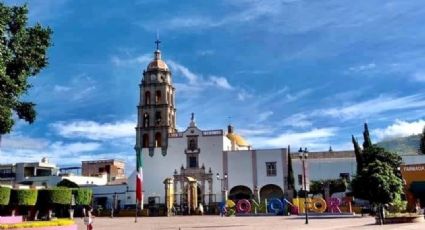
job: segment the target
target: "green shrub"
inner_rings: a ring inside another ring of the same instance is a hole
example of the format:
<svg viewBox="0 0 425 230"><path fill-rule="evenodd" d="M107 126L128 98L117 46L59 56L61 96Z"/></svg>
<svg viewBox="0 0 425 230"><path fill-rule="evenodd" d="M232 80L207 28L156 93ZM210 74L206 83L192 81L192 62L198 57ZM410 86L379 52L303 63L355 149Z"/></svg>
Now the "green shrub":
<svg viewBox="0 0 425 230"><path fill-rule="evenodd" d="M91 204L92 196L92 190L87 188L80 188L74 190L75 202L76 205L89 205Z"/></svg>
<svg viewBox="0 0 425 230"><path fill-rule="evenodd" d="M0 187L0 205L8 205L10 201L11 189L9 188L4 187Z"/></svg>
<svg viewBox="0 0 425 230"><path fill-rule="evenodd" d="M38 191L34 189L23 189L21 190L12 190L13 203L19 205L28 206L32 206L36 204L37 199L38 195Z"/></svg>
<svg viewBox="0 0 425 230"><path fill-rule="evenodd" d="M50 203L54 204L58 204L67 205L71 204L72 198L72 190L67 188L53 188L55 189L51 189L47 190L48 195Z"/></svg>

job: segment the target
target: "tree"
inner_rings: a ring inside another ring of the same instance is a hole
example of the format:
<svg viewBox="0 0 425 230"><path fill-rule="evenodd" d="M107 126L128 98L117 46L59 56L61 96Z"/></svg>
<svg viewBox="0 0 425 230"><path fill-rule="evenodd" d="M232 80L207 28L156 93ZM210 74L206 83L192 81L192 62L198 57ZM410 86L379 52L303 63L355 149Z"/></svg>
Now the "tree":
<svg viewBox="0 0 425 230"><path fill-rule="evenodd" d="M13 117L13 111L17 114L18 118L26 121L31 124L36 118L35 104L34 103L21 100L21 96L26 93L31 86L28 82L29 77L37 75L47 64L47 50L51 43L50 39L52 32L50 28L42 27L39 23L31 27L27 27L28 15L28 9L26 5L9 7L0 2L0 84L0 135L5 134L10 132L14 124Z"/></svg>
<svg viewBox="0 0 425 230"><path fill-rule="evenodd" d="M352 182L352 186L353 192L356 197L368 200L372 204L377 205L382 204L386 204L390 203L396 199L398 195L402 192L402 182L400 178L394 173L394 170L389 164L376 160L369 164L362 170L360 174L355 177Z"/></svg>
<svg viewBox="0 0 425 230"><path fill-rule="evenodd" d="M361 171L362 167L362 151L359 145L357 140L355 139L353 135L352 136L352 141L354 149L355 157L356 157L357 169L357 174Z"/></svg>
<svg viewBox="0 0 425 230"><path fill-rule="evenodd" d="M290 150L290 146L288 146L288 180L287 178L288 184L288 190L290 190L294 191L295 189L295 182L293 170L292 163L291 155Z"/></svg>
<svg viewBox="0 0 425 230"><path fill-rule="evenodd" d="M420 146L419 151L420 149L419 153L421 154L425 154L425 125L422 132L422 134L420 134Z"/></svg>
<svg viewBox="0 0 425 230"><path fill-rule="evenodd" d="M402 181L398 174L398 168L401 163L401 157L395 153L387 152L386 150L375 145L373 145L363 150L362 157L362 167L351 183L352 190L355 197L367 200L375 207L379 208L380 217L381 221L383 217L383 205L391 203L399 197L402 191Z"/></svg>
<svg viewBox="0 0 425 230"><path fill-rule="evenodd" d="M365 149L372 146L372 143L370 137L367 123L364 123L364 130L363 134L364 140L363 145L363 149Z"/></svg>

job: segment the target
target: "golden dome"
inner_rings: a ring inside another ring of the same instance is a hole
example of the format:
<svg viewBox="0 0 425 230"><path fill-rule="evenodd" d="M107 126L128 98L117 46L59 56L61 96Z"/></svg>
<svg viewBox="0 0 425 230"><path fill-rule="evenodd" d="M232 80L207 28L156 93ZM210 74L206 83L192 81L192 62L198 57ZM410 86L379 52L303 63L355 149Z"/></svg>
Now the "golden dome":
<svg viewBox="0 0 425 230"><path fill-rule="evenodd" d="M148 64L147 70L157 70L159 69L164 70L168 70L168 67L165 62L159 59L158 60L154 60Z"/></svg>
<svg viewBox="0 0 425 230"><path fill-rule="evenodd" d="M244 138L234 133L229 133L226 135L228 139L232 142L236 143L238 146L242 147L246 147L250 146Z"/></svg>
<svg viewBox="0 0 425 230"><path fill-rule="evenodd" d="M152 60L149 64L147 68L148 72L150 70L164 70L168 71L168 67L164 61L162 60L161 59L161 52L157 49L154 53L154 60Z"/></svg>

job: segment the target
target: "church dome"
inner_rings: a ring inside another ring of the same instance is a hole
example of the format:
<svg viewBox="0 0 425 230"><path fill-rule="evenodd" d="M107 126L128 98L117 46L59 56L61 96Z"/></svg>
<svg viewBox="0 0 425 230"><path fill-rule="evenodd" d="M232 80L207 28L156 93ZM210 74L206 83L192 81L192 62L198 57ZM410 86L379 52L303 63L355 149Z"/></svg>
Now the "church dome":
<svg viewBox="0 0 425 230"><path fill-rule="evenodd" d="M147 71L154 70L163 70L168 71L168 67L166 63L162 60L161 59L161 52L158 50L157 49L154 53L154 60L153 60L149 63L147 67Z"/></svg>
<svg viewBox="0 0 425 230"><path fill-rule="evenodd" d="M244 138L237 134L233 133L229 133L226 135L229 140L237 145L241 147L246 147L250 146Z"/></svg>

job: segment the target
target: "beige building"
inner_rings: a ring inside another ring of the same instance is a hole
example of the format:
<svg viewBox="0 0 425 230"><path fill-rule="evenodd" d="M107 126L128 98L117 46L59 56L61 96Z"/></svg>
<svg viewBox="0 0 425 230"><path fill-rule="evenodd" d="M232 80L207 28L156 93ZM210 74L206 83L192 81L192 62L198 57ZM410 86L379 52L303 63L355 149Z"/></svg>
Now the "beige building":
<svg viewBox="0 0 425 230"><path fill-rule="evenodd" d="M93 177L105 174L107 175L107 179L108 183L126 183L125 166L125 165L124 161L120 160L112 159L108 159L110 160L102 160L86 161L82 161L82 176Z"/></svg>

